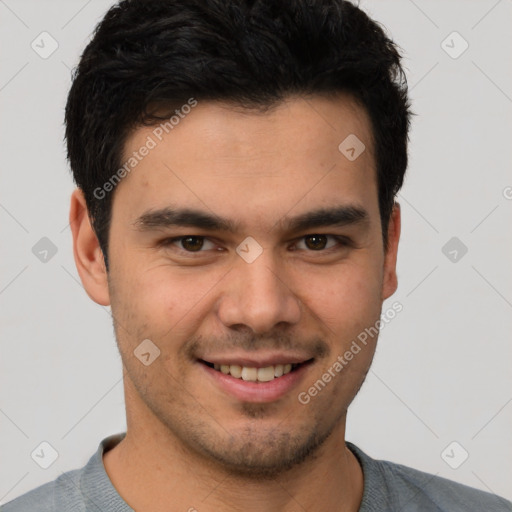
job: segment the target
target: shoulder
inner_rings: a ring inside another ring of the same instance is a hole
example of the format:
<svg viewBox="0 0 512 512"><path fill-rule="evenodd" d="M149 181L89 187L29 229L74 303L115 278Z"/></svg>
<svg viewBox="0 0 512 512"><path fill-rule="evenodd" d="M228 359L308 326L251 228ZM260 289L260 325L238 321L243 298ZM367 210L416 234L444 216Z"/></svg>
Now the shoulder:
<svg viewBox="0 0 512 512"><path fill-rule="evenodd" d="M63 510L77 512L82 512L86 510L81 505L82 502L79 483L82 470L77 469L62 474L56 479L31 490L7 503L1 507L1 512L53 512Z"/></svg>
<svg viewBox="0 0 512 512"><path fill-rule="evenodd" d="M351 451L355 454L362 466L365 479L363 500L361 511L383 510L383 508L374 508L377 501L386 503L389 510L447 512L468 512L472 511L501 512L512 512L512 503L496 495L467 486L442 477L421 471L399 464L383 460L376 460L371 458L354 445L347 443Z"/></svg>
<svg viewBox="0 0 512 512"><path fill-rule="evenodd" d="M407 489L409 492L405 494L411 496L411 502L415 500L431 504L436 510L450 512L484 511L491 512L512 512L512 503L496 495L476 489L460 483L398 464L381 460L380 465L387 481L393 484L397 488Z"/></svg>
<svg viewBox="0 0 512 512"><path fill-rule="evenodd" d="M124 502L113 486L106 473L102 460L102 456L105 450L111 449L123 439L125 433L111 435L101 441L96 452L92 455L87 463L81 469L74 469L61 474L58 478L29 491L0 507L0 512L84 512L104 510L115 510L119 512L132 512L131 508Z"/></svg>

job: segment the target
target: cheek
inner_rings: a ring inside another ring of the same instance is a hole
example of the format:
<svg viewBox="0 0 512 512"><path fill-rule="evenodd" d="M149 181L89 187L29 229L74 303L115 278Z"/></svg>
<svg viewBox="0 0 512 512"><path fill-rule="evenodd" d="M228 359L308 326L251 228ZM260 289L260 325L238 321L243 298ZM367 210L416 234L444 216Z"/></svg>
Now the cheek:
<svg viewBox="0 0 512 512"><path fill-rule="evenodd" d="M332 270L323 276L317 275L311 282L308 293L308 300L315 313L326 322L333 331L339 333L352 334L359 329L366 327L369 323L373 323L380 313L381 303L380 298L382 282L382 272L373 264L372 266L359 263L340 266L338 270Z"/></svg>
<svg viewBox="0 0 512 512"><path fill-rule="evenodd" d="M149 330L148 335L152 335L158 339L164 340L170 337L179 339L191 335L206 314L211 301L212 294L222 275L217 276L216 273L209 273L194 271L178 271L166 265L162 265L134 272L124 285L124 301L128 297L127 308L132 311L139 320L140 324L147 326Z"/></svg>

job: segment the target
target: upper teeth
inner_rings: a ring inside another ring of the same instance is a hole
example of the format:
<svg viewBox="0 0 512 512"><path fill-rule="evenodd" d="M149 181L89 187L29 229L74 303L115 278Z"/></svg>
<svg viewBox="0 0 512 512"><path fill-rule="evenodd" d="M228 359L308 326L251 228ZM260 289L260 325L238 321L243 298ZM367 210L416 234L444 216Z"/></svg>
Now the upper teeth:
<svg viewBox="0 0 512 512"><path fill-rule="evenodd" d="M267 382L286 374L292 370L292 364L280 364L263 368L249 367L244 367L237 365L224 365L214 364L214 368L225 374L229 374L233 377L247 381L258 382Z"/></svg>

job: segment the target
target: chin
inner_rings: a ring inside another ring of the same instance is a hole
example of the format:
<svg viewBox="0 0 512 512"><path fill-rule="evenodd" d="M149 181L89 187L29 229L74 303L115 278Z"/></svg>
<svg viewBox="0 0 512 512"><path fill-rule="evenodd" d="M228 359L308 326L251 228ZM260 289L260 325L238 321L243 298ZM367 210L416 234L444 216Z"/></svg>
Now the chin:
<svg viewBox="0 0 512 512"><path fill-rule="evenodd" d="M223 442L218 437L213 441L203 438L195 438L196 449L213 464L221 467L223 471L236 477L250 479L272 479L311 459L329 436L332 430L319 434L318 429L313 427L307 432L292 432L286 427L279 428L279 423L273 428L265 428L247 427L238 434L234 434Z"/></svg>

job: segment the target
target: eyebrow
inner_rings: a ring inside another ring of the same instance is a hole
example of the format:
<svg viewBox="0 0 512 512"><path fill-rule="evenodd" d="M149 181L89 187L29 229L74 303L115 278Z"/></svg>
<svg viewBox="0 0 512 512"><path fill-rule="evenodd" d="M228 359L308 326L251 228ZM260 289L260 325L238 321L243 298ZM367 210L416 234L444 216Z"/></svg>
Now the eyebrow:
<svg viewBox="0 0 512 512"><path fill-rule="evenodd" d="M218 216L204 211L187 208L178 208L166 207L160 209L146 211L135 220L133 224L136 230L144 232L173 227L188 227L233 233L241 232L239 223ZM327 208L320 208L289 218L285 217L275 224L288 231L302 231L308 229L320 227L339 227L356 224L367 224L369 220L369 214L365 209L358 206L338 206Z"/></svg>

